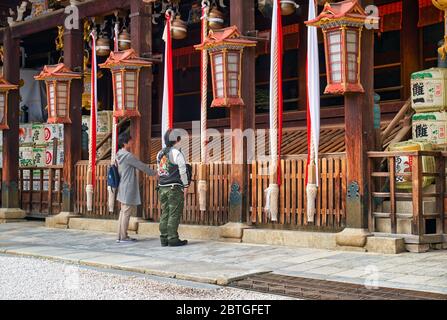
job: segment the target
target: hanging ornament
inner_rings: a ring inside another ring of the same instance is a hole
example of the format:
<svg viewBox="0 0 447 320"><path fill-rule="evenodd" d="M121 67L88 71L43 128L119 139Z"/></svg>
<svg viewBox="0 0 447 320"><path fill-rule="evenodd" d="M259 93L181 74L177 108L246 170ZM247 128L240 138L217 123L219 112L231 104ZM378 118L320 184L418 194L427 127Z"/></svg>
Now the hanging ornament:
<svg viewBox="0 0 447 320"><path fill-rule="evenodd" d="M108 56L110 53L111 52L110 47L110 39L107 38L104 34L100 34L96 42L96 48L97 56Z"/></svg>
<svg viewBox="0 0 447 320"><path fill-rule="evenodd" d="M180 15L177 15L173 22L172 21L171 32L172 38L177 40L181 40L186 38L187 34L187 23L182 20Z"/></svg>
<svg viewBox="0 0 447 320"><path fill-rule="evenodd" d="M215 6L211 9L208 19L209 23L209 28L213 30L215 30L222 29L224 25L224 16L222 12Z"/></svg>
<svg viewBox="0 0 447 320"><path fill-rule="evenodd" d="M281 3L281 15L286 16L288 16L294 14L299 7L294 0L281 0L280 5Z"/></svg>
<svg viewBox="0 0 447 320"><path fill-rule="evenodd" d="M126 27L124 27L124 28L118 37L118 42L119 50L123 51L127 50L131 48L131 36Z"/></svg>

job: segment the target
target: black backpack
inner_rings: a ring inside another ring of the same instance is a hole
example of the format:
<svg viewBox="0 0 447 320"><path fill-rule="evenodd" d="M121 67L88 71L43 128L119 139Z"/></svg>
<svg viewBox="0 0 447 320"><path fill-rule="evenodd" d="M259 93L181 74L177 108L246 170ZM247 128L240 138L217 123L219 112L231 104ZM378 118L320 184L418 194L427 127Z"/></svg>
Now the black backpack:
<svg viewBox="0 0 447 320"><path fill-rule="evenodd" d="M159 156L158 161L158 171L160 182L164 182L168 184L180 181L180 176L178 166L173 164L169 159L169 154L172 149L168 147L163 149ZM186 164L186 172L188 181L188 185L190 185L192 181L192 167L190 164Z"/></svg>

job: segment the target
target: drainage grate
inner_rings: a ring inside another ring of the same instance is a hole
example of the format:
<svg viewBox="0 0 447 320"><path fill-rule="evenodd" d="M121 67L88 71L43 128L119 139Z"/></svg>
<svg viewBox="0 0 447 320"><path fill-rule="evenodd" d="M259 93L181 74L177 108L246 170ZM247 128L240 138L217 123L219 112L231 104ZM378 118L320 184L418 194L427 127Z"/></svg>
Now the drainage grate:
<svg viewBox="0 0 447 320"><path fill-rule="evenodd" d="M313 300L447 300L447 295L416 291L389 288L369 289L362 285L322 280L288 276L270 273L265 274L255 275L232 282L229 286L242 289L266 293L282 295L295 298Z"/></svg>

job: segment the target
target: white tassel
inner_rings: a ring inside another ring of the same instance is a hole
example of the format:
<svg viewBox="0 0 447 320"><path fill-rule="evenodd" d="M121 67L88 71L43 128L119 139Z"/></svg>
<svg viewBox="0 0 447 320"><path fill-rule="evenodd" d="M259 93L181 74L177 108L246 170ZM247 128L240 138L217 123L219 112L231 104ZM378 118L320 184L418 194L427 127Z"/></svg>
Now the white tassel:
<svg viewBox="0 0 447 320"><path fill-rule="evenodd" d="M279 186L276 184L270 184L270 185L265 191L266 200L265 209L267 213L269 218L272 222L276 222L277 221L279 205Z"/></svg>
<svg viewBox="0 0 447 320"><path fill-rule="evenodd" d="M314 222L314 218L316 211L316 207L315 205L317 193L317 188L316 184L308 184L306 188L307 196L307 214L308 222Z"/></svg>
<svg viewBox="0 0 447 320"><path fill-rule="evenodd" d="M199 180L201 181L198 181L198 187L199 203L200 211L206 211L207 207L206 206L207 186L207 182L203 180Z"/></svg>
<svg viewBox="0 0 447 320"><path fill-rule="evenodd" d="M88 185L86 186L87 202L87 209L89 212L93 211L93 196L94 190L93 185Z"/></svg>
<svg viewBox="0 0 447 320"><path fill-rule="evenodd" d="M109 213L113 213L114 212L115 204L115 198L116 194L115 189L114 189L109 186L108 187L108 203Z"/></svg>

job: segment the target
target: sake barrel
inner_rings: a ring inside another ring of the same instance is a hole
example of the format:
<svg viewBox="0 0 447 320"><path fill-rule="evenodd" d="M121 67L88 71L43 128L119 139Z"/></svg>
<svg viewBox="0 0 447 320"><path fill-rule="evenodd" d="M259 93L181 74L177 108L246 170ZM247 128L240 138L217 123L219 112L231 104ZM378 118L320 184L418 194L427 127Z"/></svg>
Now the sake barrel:
<svg viewBox="0 0 447 320"><path fill-rule="evenodd" d="M447 143L447 138L446 134L447 128L447 112L444 111L440 112L423 113L415 114L412 119L413 141L431 143L435 145L443 145Z"/></svg>
<svg viewBox="0 0 447 320"><path fill-rule="evenodd" d="M409 140L409 141L397 143L390 146L389 150L394 152L403 151L432 151L433 147L431 143L419 142ZM413 156L397 156L395 163L395 173L412 173ZM426 156L422 158L422 166L423 172L430 173L436 172L435 158ZM396 177L396 188L403 190L412 190L412 177L410 176L408 177ZM434 177L423 177L423 188L424 188L430 185L434 182Z"/></svg>
<svg viewBox="0 0 447 320"><path fill-rule="evenodd" d="M447 96L446 92L447 84L447 69L441 68L432 68L430 69L418 72L412 74L411 81L412 97L411 95L413 109L418 113L425 112L447 110Z"/></svg>

